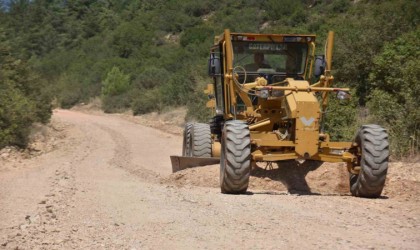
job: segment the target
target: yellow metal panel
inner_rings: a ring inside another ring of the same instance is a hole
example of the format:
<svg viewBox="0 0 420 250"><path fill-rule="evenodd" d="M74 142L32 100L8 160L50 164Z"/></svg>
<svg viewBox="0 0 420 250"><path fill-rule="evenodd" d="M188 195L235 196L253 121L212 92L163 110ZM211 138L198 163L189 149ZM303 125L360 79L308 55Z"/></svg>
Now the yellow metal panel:
<svg viewBox="0 0 420 250"><path fill-rule="evenodd" d="M296 116L296 112L297 108L296 103L295 96L294 96L292 91L285 91L286 98L285 98L283 102L283 106L286 107L287 114L288 118L295 118Z"/></svg>
<svg viewBox="0 0 420 250"><path fill-rule="evenodd" d="M295 145L296 144L292 141L288 141L270 140L258 140L258 139L253 141L257 146L262 147L262 146L267 147L294 147Z"/></svg>
<svg viewBox="0 0 420 250"><path fill-rule="evenodd" d="M214 94L214 86L211 82L210 84L207 84L207 86L205 90L204 91L205 94L209 95Z"/></svg>
<svg viewBox="0 0 420 250"><path fill-rule="evenodd" d="M263 131L265 132L250 131L250 133L251 141L258 140L262 140L260 141L267 140L279 140L278 136L274 133L270 131L271 132L266 131L268 132Z"/></svg>
<svg viewBox="0 0 420 250"><path fill-rule="evenodd" d="M215 99L210 99L212 100L207 101L206 106L208 108L215 108L216 107L216 103Z"/></svg>
<svg viewBox="0 0 420 250"><path fill-rule="evenodd" d="M310 159L315 160L326 162L347 162L348 160L348 158L344 157L341 155L323 154L317 154Z"/></svg>
<svg viewBox="0 0 420 250"><path fill-rule="evenodd" d="M254 130L263 126L269 125L272 122L268 119L264 119L266 120L259 121L258 123L255 123L249 126L249 128L250 130Z"/></svg>
<svg viewBox="0 0 420 250"><path fill-rule="evenodd" d="M332 69L332 54L334 43L334 33L333 31L329 31L328 35L327 44L327 51L326 66L326 70L329 71Z"/></svg>
<svg viewBox="0 0 420 250"><path fill-rule="evenodd" d="M350 149L352 146L352 142L322 142L321 141L320 148L324 148L341 149Z"/></svg>
<svg viewBox="0 0 420 250"><path fill-rule="evenodd" d="M298 155L294 153L272 153L264 154L256 152L253 152L252 154L253 160L258 161L276 161L287 160L298 159Z"/></svg>
<svg viewBox="0 0 420 250"><path fill-rule="evenodd" d="M230 34L234 37L241 36L249 36L254 37L255 41L272 42L282 42L284 41L284 37L300 37L303 39L299 42L305 43L308 43L307 38L310 38L310 41L315 41L316 36L314 35L300 34L265 34L245 33L237 33L233 32Z"/></svg>
<svg viewBox="0 0 420 250"><path fill-rule="evenodd" d="M221 151L221 146L220 142L214 141L213 140L212 149L212 157L220 157Z"/></svg>
<svg viewBox="0 0 420 250"><path fill-rule="evenodd" d="M303 157L310 157L314 155L318 152L319 130L320 106L313 92L291 91L286 91L288 108L289 118L296 118L296 129L295 142L296 146L295 149L296 153ZM309 87L309 82L305 81L300 81L288 78L289 83L288 87L305 88Z"/></svg>

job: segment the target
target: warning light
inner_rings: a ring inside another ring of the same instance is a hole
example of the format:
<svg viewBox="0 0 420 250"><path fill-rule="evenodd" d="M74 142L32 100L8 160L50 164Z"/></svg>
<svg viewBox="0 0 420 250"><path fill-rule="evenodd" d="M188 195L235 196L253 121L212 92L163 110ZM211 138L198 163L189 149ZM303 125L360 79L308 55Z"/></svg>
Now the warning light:
<svg viewBox="0 0 420 250"><path fill-rule="evenodd" d="M251 36L246 36L244 40L249 41L255 41L255 37Z"/></svg>

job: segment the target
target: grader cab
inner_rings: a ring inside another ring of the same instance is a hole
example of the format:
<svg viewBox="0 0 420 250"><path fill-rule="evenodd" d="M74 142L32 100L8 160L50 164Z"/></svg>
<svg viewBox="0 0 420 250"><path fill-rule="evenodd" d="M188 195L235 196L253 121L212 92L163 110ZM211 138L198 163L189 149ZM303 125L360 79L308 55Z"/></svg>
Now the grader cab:
<svg viewBox="0 0 420 250"><path fill-rule="evenodd" d="M331 88L334 79L331 73L332 52L335 33L330 32L328 36L325 56L315 56L315 35L309 35L233 33L226 29L222 35L216 37L210 53L208 72L213 81L208 87L207 92L211 100L206 105L213 110L214 116L208 124L200 123L187 123L184 130L183 157L171 156L174 172L190 167L220 163L220 185L222 193L239 194L247 192L252 162L278 162L281 168L281 161L290 160L311 160L325 162L346 162L350 177L351 193L356 196L365 197L379 197L384 186L388 165L388 136L386 130L377 125L363 125L352 142L335 142L330 140L330 136L322 129L329 95L334 95L340 99L347 99L349 95L349 88ZM311 79L318 79L314 84Z"/></svg>

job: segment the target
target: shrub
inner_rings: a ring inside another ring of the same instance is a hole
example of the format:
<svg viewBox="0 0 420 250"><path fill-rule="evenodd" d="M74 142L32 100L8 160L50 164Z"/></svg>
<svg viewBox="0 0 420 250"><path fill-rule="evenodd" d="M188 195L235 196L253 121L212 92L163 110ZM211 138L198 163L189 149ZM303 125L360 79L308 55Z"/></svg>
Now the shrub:
<svg viewBox="0 0 420 250"><path fill-rule="evenodd" d="M420 152L420 144L418 143L420 132L420 111L419 106L420 84L420 76L418 66L420 63L420 53L418 49L418 42L420 38L420 29L406 34L392 42L385 45L382 53L375 57L373 69L369 78L372 84L375 88L369 96L368 105L370 112L370 119L386 127L390 133L391 149L395 156L403 156L409 152L416 153Z"/></svg>
<svg viewBox="0 0 420 250"><path fill-rule="evenodd" d="M108 73L106 78L103 82L102 86L101 93L104 96L108 96L119 95L127 91L130 85L130 76L125 74L117 67L113 67Z"/></svg>
<svg viewBox="0 0 420 250"><path fill-rule="evenodd" d="M116 112L123 110L129 107L131 102L127 93L130 86L130 76L125 74L117 67L113 67L108 73L106 78L103 82L101 91L102 107L104 111L109 113Z"/></svg>
<svg viewBox="0 0 420 250"><path fill-rule="evenodd" d="M128 109L131 105L131 101L130 96L127 92L122 94L109 96L103 96L102 99L102 108L105 113L114 113L121 112Z"/></svg>
<svg viewBox="0 0 420 250"><path fill-rule="evenodd" d="M194 90L195 85L193 81L191 80L191 76L186 73L179 72L179 73L173 75L171 79L166 83L165 83L160 87L162 95L163 102L167 105L174 106L185 105L190 98Z"/></svg>
<svg viewBox="0 0 420 250"><path fill-rule="evenodd" d="M192 94L188 101L188 108L186 117L186 121L208 122L211 116L211 110L205 106L208 99L204 93L203 94L203 90L198 90Z"/></svg>
<svg viewBox="0 0 420 250"><path fill-rule="evenodd" d="M0 131L0 148L9 145L25 146L27 141L31 125L35 122L48 122L51 114L51 110L50 99L44 90L42 83L30 69L26 63L13 57L8 46L0 40Z"/></svg>
<svg viewBox="0 0 420 250"><path fill-rule="evenodd" d="M343 103L343 101L338 100L334 94L335 93L330 93L329 97L329 101L327 111L325 115L325 125L324 127L326 132L330 134L332 140L337 141L349 141L353 140L358 125L356 120L357 108L357 98L353 98L347 103ZM351 94L354 95L354 92Z"/></svg>
<svg viewBox="0 0 420 250"><path fill-rule="evenodd" d="M10 145L24 146L26 145L31 125L36 119L34 115L35 111L35 105L21 92L17 89L0 81L0 87L2 90L0 93L0 148Z"/></svg>
<svg viewBox="0 0 420 250"><path fill-rule="evenodd" d="M157 88L153 88L155 89L143 90L144 91L137 90L132 97L132 102L131 107L134 115L138 115L148 113L154 111L161 111L163 107L163 103L162 103L160 90Z"/></svg>
<svg viewBox="0 0 420 250"><path fill-rule="evenodd" d="M180 41L181 46L185 47L189 44L197 44L197 45L204 42L207 40L213 41L212 40L214 36L214 31L211 27L204 25L199 25L201 26L194 27L186 30L182 35Z"/></svg>
<svg viewBox="0 0 420 250"><path fill-rule="evenodd" d="M133 87L140 89L144 88L147 89L151 89L156 87L162 83L167 82L170 76L169 72L166 70L162 68L158 68L153 66L151 66L144 69L133 82Z"/></svg>

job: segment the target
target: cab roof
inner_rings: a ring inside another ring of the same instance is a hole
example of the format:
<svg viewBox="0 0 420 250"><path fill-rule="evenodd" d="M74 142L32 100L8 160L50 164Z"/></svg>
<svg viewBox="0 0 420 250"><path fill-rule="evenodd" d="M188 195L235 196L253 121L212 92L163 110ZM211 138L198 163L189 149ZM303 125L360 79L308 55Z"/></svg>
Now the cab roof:
<svg viewBox="0 0 420 250"><path fill-rule="evenodd" d="M310 43L315 41L316 35L294 34L269 34L247 33L237 33L233 32L230 33L232 41L236 41L255 42L253 41L262 42L293 42L306 43ZM214 44L215 45L222 43L225 39L224 33L215 37Z"/></svg>

